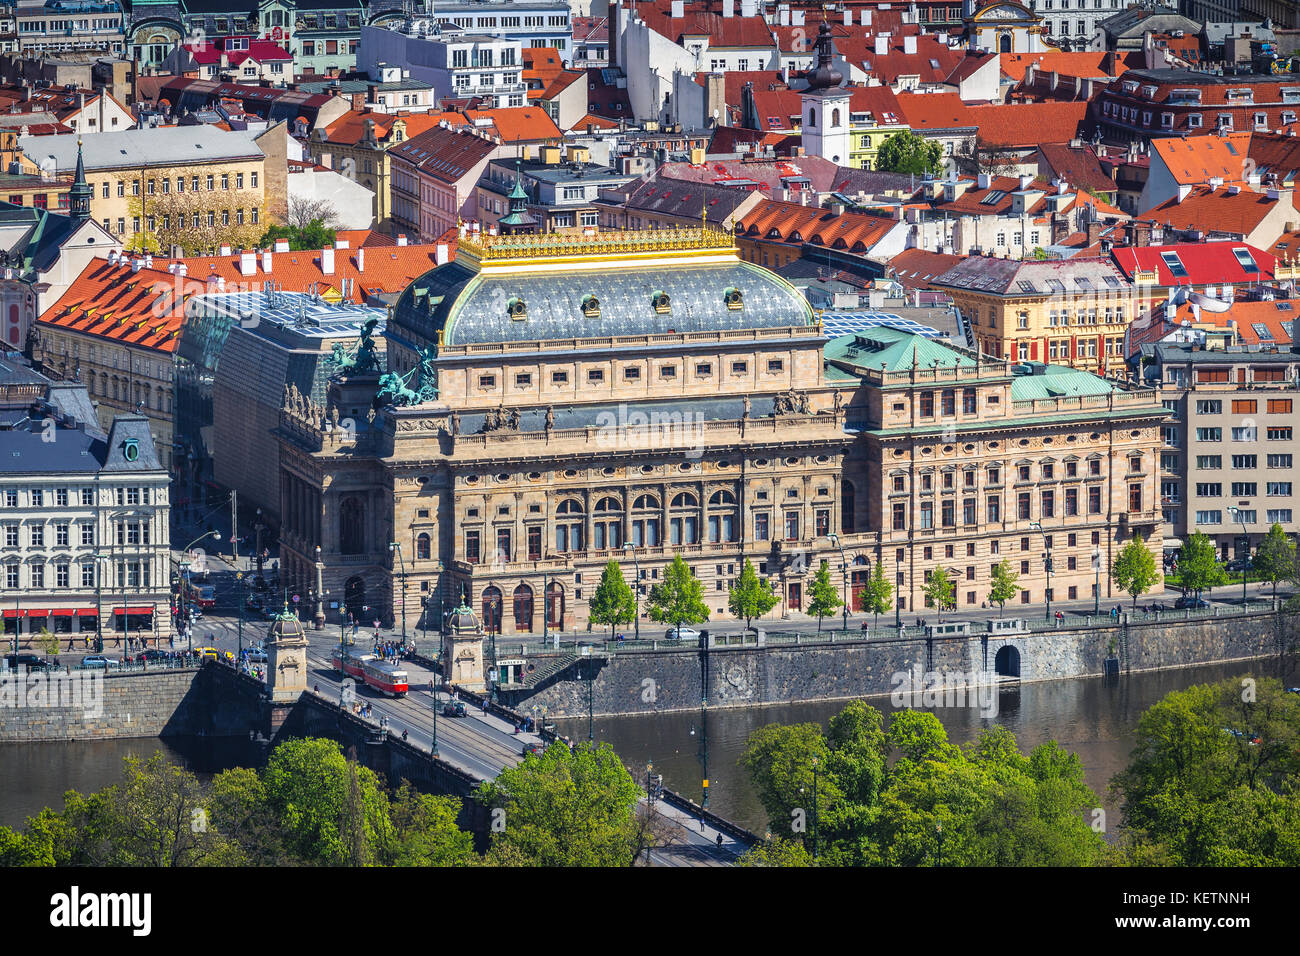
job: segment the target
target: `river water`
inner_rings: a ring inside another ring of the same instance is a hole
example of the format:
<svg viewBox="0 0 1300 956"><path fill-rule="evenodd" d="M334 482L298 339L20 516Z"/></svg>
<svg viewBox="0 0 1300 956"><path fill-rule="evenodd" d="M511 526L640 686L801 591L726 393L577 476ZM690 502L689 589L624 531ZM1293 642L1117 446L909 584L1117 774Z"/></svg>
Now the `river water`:
<svg viewBox="0 0 1300 956"><path fill-rule="evenodd" d="M1137 674L1112 682L1101 678L1025 684L999 692L997 717L984 719L976 710L941 708L935 711L954 743L972 741L983 728L997 722L1013 732L1023 753L1051 738L1081 756L1088 784L1098 793L1112 821L1120 819L1115 802L1106 792L1111 777L1127 764L1138 717L1170 691L1231 676L1276 674L1275 661L1259 661ZM45 806L62 808L64 791L92 792L119 781L124 757L131 753L145 759L160 750L204 776L231 766L254 765L260 753L237 741L139 739L0 744L0 824L16 826ZM845 705L841 702L818 702L736 709L711 709L708 714L710 809L762 835L767 819L738 760L751 731L770 723L826 722ZM593 725L596 740L610 742L626 764L641 776L650 760L666 786L698 801L701 793L701 714L694 712L655 716L598 718ZM587 719L558 720L556 729L576 740L587 738ZM867 700L887 715L892 710L888 697ZM1288 687L1300 683L1293 670L1283 678Z"/></svg>
<svg viewBox="0 0 1300 956"><path fill-rule="evenodd" d="M1127 765L1139 716L1171 691L1236 676L1277 676L1276 660L1204 666L1138 674L1116 680L1097 678L1021 684L999 692L997 716L989 720L973 709L939 708L934 711L955 744L974 740L983 728L999 723L1014 733L1023 753L1051 738L1081 757L1088 785L1100 796L1110 822L1120 821L1117 802L1106 792L1112 776ZM739 761L749 733L768 724L815 722L825 726L846 702L817 702L735 709L711 709L708 714L709 809L762 835L768 820ZM596 718L594 739L609 742L640 779L649 760L664 778L664 785L698 802L701 796L701 714L697 711L656 716ZM557 720L557 730L577 741L588 738L587 719ZM888 697L866 699L888 717L893 709ZM1298 684L1294 670L1282 679L1287 687Z"/></svg>

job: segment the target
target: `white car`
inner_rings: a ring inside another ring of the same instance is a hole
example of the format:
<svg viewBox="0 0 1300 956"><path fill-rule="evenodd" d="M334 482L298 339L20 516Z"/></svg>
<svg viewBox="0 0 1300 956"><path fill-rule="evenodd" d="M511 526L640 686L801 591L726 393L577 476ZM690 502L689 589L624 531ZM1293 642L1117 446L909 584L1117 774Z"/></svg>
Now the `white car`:
<svg viewBox="0 0 1300 956"><path fill-rule="evenodd" d="M701 634L698 631L686 625L678 625L676 628L670 629L666 632L666 639L683 641L698 640Z"/></svg>

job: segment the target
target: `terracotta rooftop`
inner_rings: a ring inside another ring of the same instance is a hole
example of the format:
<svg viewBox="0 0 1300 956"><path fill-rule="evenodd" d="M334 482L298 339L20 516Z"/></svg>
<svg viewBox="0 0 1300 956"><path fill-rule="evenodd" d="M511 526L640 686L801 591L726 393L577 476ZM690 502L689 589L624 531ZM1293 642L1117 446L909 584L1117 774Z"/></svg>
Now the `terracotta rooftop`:
<svg viewBox="0 0 1300 956"><path fill-rule="evenodd" d="M133 273L128 259L123 258L122 265L112 265L106 258L94 258L63 295L38 319L38 323L75 330L82 333L168 353L176 351L184 310L184 300L188 295L207 291L201 281L182 285L164 268L142 268Z"/></svg>
<svg viewBox="0 0 1300 956"><path fill-rule="evenodd" d="M1269 214L1277 208L1280 199L1270 199L1266 192L1242 188L1234 193L1235 186L1224 186L1214 189L1204 186L1195 186L1180 202L1177 195L1133 218L1141 220L1148 220L1183 230L1212 231L1236 234L1246 236L1253 232ZM1294 210L1293 200L1288 196L1285 203Z"/></svg>
<svg viewBox="0 0 1300 956"><path fill-rule="evenodd" d="M828 209L774 200L768 200L760 203L736 225L737 234L751 238L801 244L805 242L826 247L860 253L868 252L881 238L898 225L898 221L858 212L847 212L837 215Z"/></svg>

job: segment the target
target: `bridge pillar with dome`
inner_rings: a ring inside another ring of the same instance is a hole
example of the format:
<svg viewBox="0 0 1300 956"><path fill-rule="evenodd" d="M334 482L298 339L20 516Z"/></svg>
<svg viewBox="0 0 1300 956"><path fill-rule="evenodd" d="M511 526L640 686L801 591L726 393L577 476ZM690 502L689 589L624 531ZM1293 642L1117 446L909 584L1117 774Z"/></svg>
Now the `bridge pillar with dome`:
<svg viewBox="0 0 1300 956"><path fill-rule="evenodd" d="M308 642L304 627L293 611L286 608L274 618L268 630L265 646L267 657L267 691L273 703L294 703L307 688L307 652Z"/></svg>
<svg viewBox="0 0 1300 956"><path fill-rule="evenodd" d="M447 684L470 691L481 692L486 690L484 671L483 629L473 610L464 601L452 611L443 630L441 652L443 678Z"/></svg>

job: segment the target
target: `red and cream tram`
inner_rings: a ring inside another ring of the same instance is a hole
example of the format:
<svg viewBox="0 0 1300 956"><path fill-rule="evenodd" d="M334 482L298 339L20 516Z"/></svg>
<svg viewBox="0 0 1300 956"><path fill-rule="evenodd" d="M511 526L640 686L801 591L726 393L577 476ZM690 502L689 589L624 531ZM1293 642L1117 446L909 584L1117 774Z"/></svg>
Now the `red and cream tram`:
<svg viewBox="0 0 1300 956"><path fill-rule="evenodd" d="M352 654L345 650L335 648L332 654L332 665L335 670L345 675L361 680L365 680L364 668L367 662L375 660L375 656L370 654L360 655Z"/></svg>
<svg viewBox="0 0 1300 956"><path fill-rule="evenodd" d="M398 665L370 658L364 662L363 669L363 678L367 686L383 693L395 696L402 696L408 693L407 671Z"/></svg>

